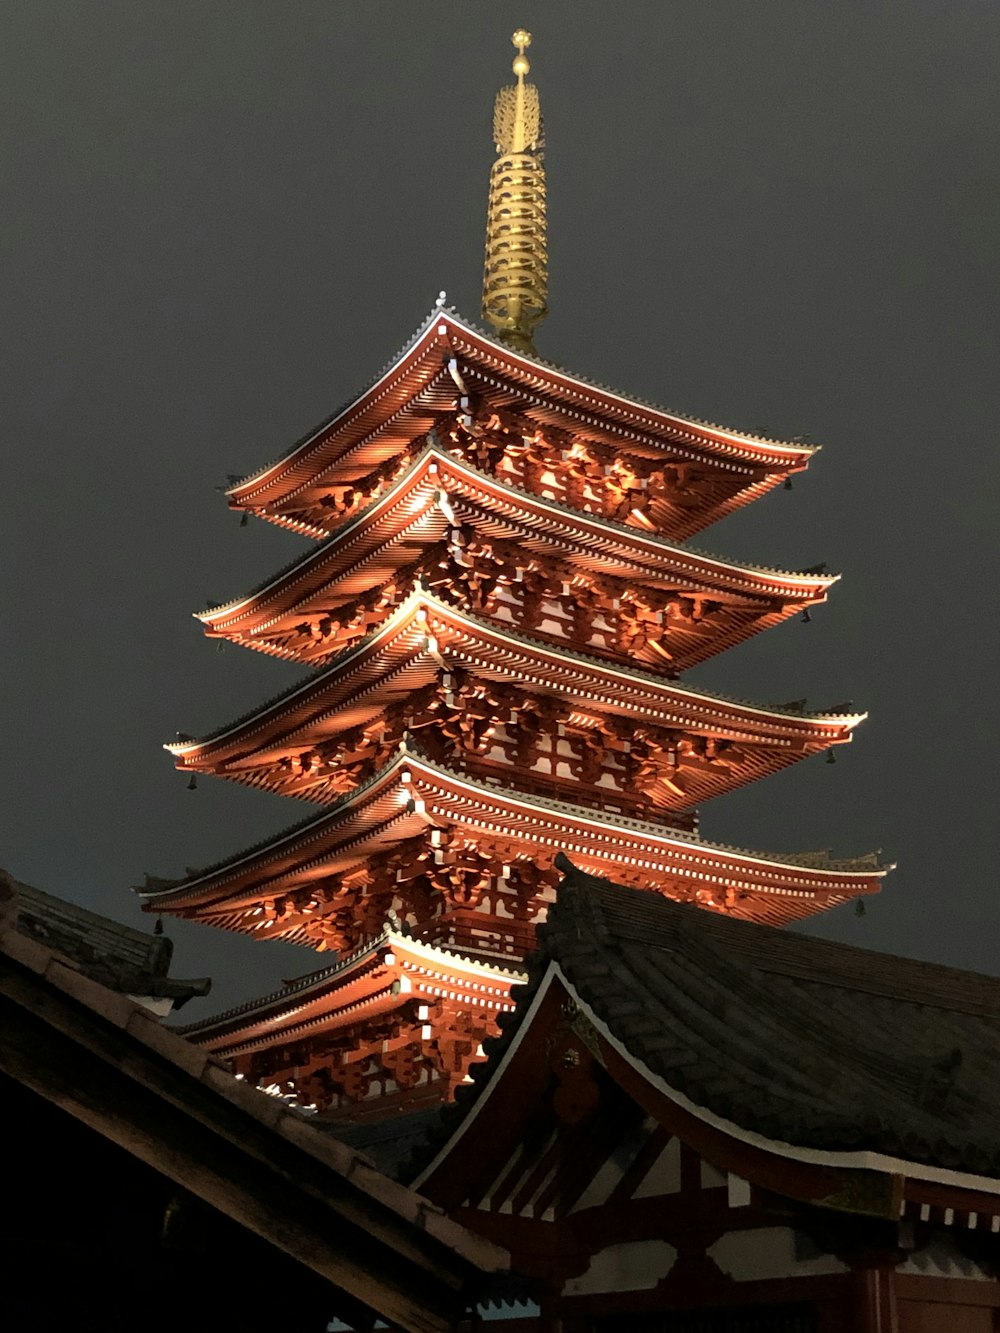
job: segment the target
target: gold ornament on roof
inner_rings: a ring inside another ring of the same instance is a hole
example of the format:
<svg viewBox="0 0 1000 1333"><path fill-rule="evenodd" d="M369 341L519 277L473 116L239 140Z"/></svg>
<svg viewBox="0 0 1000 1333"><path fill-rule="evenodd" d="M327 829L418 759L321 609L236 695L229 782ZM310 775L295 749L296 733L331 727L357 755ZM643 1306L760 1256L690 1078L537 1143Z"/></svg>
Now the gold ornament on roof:
<svg viewBox="0 0 1000 1333"><path fill-rule="evenodd" d="M518 83L500 89L495 102L493 130L498 156L491 173L484 272L483 313L503 341L517 350L535 354L532 332L547 312L546 190L541 150L543 145L542 124L537 87L524 81L531 68L524 51L531 44L531 34L519 28L511 39L519 51L512 64Z"/></svg>

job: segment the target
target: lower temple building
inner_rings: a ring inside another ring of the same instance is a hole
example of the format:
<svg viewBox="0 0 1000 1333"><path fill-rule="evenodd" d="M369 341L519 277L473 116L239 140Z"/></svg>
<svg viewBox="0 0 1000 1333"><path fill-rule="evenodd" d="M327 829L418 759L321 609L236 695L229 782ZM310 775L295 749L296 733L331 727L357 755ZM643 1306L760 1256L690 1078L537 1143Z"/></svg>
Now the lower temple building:
<svg viewBox="0 0 1000 1333"><path fill-rule="evenodd" d="M333 1318L368 1331L376 1321L412 1333L448 1333L466 1320L510 1270L508 1253L447 1220L429 1201L374 1170L369 1159L316 1129L302 1113L242 1082L224 1064L163 1026L165 1010L205 993L209 982L169 977L170 944L15 881L0 869L0 1089L8 1150L3 1193L7 1224L0 1253L3 1329L50 1333L73 1328L81 1333L215 1333L226 1328L246 1333L323 1333ZM53 1201L58 1199L59 1223L53 1226Z"/></svg>
<svg viewBox="0 0 1000 1333"><path fill-rule="evenodd" d="M165 981L163 937L145 937L20 886L0 901L0 1071L8 1129L29 1164L7 1180L7 1200L18 1221L0 1256L6 1312L21 1328L283 1329L290 1333L396 1328L460 1333L486 1320L500 1333L613 1333L621 1328L692 1333L992 1333L1000 1316L1000 1127L995 1074L1000 1053L1000 980L788 934L587 875L561 860L562 883L495 1037L447 1107L414 1104L380 1120L328 1122L235 1077L222 1061L163 1027L150 1002L158 990L181 1002L206 983ZM413 962L421 955L403 931L386 943ZM49 1201L59 1192L63 1225L53 1235ZM141 999L121 993L143 979Z"/></svg>
<svg viewBox="0 0 1000 1333"><path fill-rule="evenodd" d="M403 1178L472 1230L509 1250L522 1292L493 1312L514 1329L524 1317L577 1333L631 1329L727 1333L991 1333L1000 1318L1000 1103L1000 980L817 940L717 916L564 867L567 872L502 1031L423 1144L398 1168ZM368 1131L368 1145L390 1159L398 1147Z"/></svg>

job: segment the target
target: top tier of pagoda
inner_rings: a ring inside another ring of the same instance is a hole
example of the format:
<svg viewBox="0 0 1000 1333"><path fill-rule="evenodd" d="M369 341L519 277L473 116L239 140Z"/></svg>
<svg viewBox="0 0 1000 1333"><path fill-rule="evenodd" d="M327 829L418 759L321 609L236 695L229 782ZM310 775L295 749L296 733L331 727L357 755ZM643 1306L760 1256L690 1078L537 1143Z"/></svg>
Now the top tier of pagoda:
<svg viewBox="0 0 1000 1333"><path fill-rule="evenodd" d="M315 668L303 683L209 736L171 745L179 767L310 800L319 810L284 834L177 883L150 885L147 906L266 938L284 937L342 953L364 947L391 920L429 946L460 950L479 959L515 960L528 949L558 880L553 859L562 850L581 868L732 914L780 924L876 889L884 870L872 856L838 863L827 856L771 856L707 843L697 836L697 804L848 740L863 716L844 707L814 713L734 702L679 683L682 671L826 598L833 576L739 564L686 547L685 539L805 469L815 449L687 419L581 379L536 357L532 336L547 306L541 119L520 32L515 83L497 98L483 310L496 331L490 336L439 303L375 383L268 467L231 488L230 506L312 537L318 544L251 594L200 614L208 634Z"/></svg>
<svg viewBox="0 0 1000 1333"><path fill-rule="evenodd" d="M373 384L274 463L230 488L229 505L319 539L393 490L432 438L444 450L501 483L612 523L680 542L805 469L817 448L798 441L776 441L686 418L597 385L488 336L443 305L443 297L406 346Z"/></svg>

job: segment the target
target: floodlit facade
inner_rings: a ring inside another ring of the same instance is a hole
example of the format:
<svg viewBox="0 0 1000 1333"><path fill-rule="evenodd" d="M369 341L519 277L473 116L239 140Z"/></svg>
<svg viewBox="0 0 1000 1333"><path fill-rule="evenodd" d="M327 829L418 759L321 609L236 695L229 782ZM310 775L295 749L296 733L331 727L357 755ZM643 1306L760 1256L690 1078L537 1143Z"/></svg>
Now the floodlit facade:
<svg viewBox="0 0 1000 1333"><path fill-rule="evenodd" d="M560 880L559 852L580 870L736 918L779 926L877 890L886 869L874 856L774 855L706 842L697 834L700 803L850 741L863 713L759 706L700 691L682 678L687 669L824 601L835 577L820 570L788 571L741 564L686 546L687 539L805 470L815 449L700 422L624 396L539 359L533 340L548 303L541 114L520 31L514 83L497 97L483 300L488 335L440 301L376 381L281 458L228 491L231 508L294 530L313 545L292 565L246 596L200 613L207 635L310 667L305 681L209 736L168 746L189 781L213 775L303 800L312 811L283 834L179 882L149 882L145 907L265 939L293 940L334 956L333 965L280 991L187 1031L245 1075L337 1116L379 1115L451 1097L503 1013Z"/></svg>

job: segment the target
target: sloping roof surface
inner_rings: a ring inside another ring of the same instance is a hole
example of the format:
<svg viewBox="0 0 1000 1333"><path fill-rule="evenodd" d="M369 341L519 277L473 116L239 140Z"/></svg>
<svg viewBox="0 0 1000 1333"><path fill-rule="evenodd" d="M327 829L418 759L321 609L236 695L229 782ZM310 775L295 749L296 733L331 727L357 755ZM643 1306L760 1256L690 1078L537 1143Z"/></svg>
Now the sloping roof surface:
<svg viewBox="0 0 1000 1333"><path fill-rule="evenodd" d="M589 876L571 868L540 935L543 954L558 961L566 976L630 1052L688 1098L745 1128L802 1146L842 1150L866 1149L978 1173L1000 1175L1000 979L812 939L710 913Z"/></svg>
<svg viewBox="0 0 1000 1333"><path fill-rule="evenodd" d="M612 400L622 409L637 409L642 418L651 417L662 427L669 424L682 434L720 435L731 440L787 452L794 458L807 458L818 451L818 447L799 438L791 441L774 439L759 433L738 431L685 414L676 413L644 399L624 396L609 386L570 372L552 361L514 351L450 307L438 302L403 346L361 390L303 436L276 460L239 480L234 479L228 493L232 496L248 488L255 482L291 463L320 441L369 395L393 375L411 352L443 321L446 335L467 335L488 354L493 369L519 367L522 375L533 372L546 384L554 378L578 390Z"/></svg>
<svg viewBox="0 0 1000 1333"><path fill-rule="evenodd" d="M474 1085L464 1090L441 1132L449 1133L486 1088L551 963L555 961L583 1000L629 1054L692 1102L742 1128L794 1146L839 1151L873 1151L935 1166L1000 1177L1000 979L823 941L727 917L582 873L562 857L565 880L538 936L539 952L528 960L530 984L512 991L517 1003L485 1065L473 1068Z"/></svg>
<svg viewBox="0 0 1000 1333"><path fill-rule="evenodd" d="M8 912L14 916L18 932L46 948L57 951L71 959L85 975L116 992L171 999L177 1009L191 997L208 995L211 985L210 979L180 980L167 976L174 946L167 936L140 931L15 880L4 871L0 871L0 878Z"/></svg>
<svg viewBox="0 0 1000 1333"><path fill-rule="evenodd" d="M0 1070L40 1092L211 1204L396 1323L423 1333L450 1327L468 1304L466 1290L478 1290L485 1274L508 1270L507 1253L445 1218L436 1206L378 1173L368 1158L316 1129L299 1112L234 1077L225 1064L164 1027L141 1006L94 980L75 959L22 933L14 921L9 877L0 883L0 995L6 1007L0 1027ZM57 1098L33 1063L25 1078L14 1030L24 1014L57 1032L63 1054L69 1048L90 1052L86 1085L64 1087L61 1073ZM297 1201L321 1218L314 1248L302 1244ZM213 1171L190 1172L185 1165L200 1153L209 1153ZM192 1126L179 1144L163 1126ZM143 1106L145 1119L131 1122L136 1105ZM235 1153L240 1173L231 1175ZM341 1284L333 1269L351 1279Z"/></svg>

